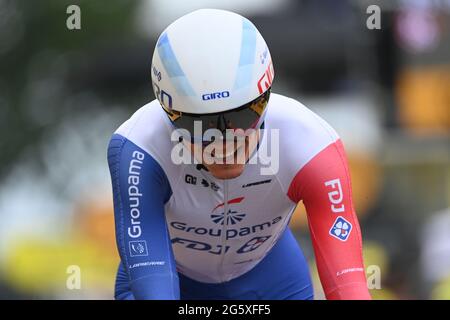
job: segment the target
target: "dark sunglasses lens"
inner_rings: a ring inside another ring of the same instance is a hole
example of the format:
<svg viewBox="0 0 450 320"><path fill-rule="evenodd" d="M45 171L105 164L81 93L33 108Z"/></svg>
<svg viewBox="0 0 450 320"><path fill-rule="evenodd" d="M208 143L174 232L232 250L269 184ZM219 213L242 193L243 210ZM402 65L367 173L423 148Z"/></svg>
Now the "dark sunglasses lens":
<svg viewBox="0 0 450 320"><path fill-rule="evenodd" d="M270 93L270 89L266 93L249 103L241 107L225 112L220 113L199 115L193 114L183 114L172 123L178 128L187 130L191 136L193 141L202 141L202 138L206 130L211 129L217 129L224 132L227 129L241 129L245 130L255 127L267 106ZM212 142L210 141L204 141L204 146ZM200 132L201 136L197 136ZM197 125L197 132L195 129ZM201 133L199 130L201 127Z"/></svg>

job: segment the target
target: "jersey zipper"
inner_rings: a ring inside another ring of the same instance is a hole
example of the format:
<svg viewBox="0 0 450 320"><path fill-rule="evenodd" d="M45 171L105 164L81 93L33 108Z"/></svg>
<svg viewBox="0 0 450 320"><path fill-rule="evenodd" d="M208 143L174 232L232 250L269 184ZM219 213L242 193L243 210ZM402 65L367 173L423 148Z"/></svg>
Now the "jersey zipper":
<svg viewBox="0 0 450 320"><path fill-rule="evenodd" d="M227 250L226 245L226 236L228 220L228 182L229 181L225 180L223 186L224 184L224 213L222 229L221 237L220 248L221 257L219 265L219 274L221 281L221 282L225 282L224 272L223 274L224 266L225 254Z"/></svg>

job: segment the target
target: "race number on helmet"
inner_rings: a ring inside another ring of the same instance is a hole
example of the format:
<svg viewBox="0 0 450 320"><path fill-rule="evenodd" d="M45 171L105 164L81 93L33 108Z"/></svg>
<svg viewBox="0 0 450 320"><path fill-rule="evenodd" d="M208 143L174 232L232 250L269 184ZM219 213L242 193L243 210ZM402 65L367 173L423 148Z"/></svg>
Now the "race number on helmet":
<svg viewBox="0 0 450 320"><path fill-rule="evenodd" d="M194 121L200 122L203 130L212 128L221 130L228 129L242 129L257 128L263 121L266 106L268 102L274 73L270 52L264 39L254 25L247 19L237 14L228 11L211 9L201 9L183 16L168 26L159 37L153 55L151 73L154 93L175 127L185 129L194 136Z"/></svg>

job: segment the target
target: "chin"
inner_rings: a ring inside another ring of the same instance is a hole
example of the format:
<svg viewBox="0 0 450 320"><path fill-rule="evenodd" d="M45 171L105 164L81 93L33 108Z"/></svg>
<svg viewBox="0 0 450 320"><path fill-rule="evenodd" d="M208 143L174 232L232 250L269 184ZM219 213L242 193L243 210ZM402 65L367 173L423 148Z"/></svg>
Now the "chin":
<svg viewBox="0 0 450 320"><path fill-rule="evenodd" d="M213 176L218 179L224 179L222 180L232 179L237 177L241 175L244 170L244 165L215 165L208 168L208 169Z"/></svg>

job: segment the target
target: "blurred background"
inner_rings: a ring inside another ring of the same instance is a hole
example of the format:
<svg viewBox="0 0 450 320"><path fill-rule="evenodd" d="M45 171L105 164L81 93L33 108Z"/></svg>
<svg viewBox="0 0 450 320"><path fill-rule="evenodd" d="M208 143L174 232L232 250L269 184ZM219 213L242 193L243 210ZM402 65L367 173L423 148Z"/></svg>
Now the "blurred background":
<svg viewBox="0 0 450 320"><path fill-rule="evenodd" d="M0 0L0 201L0 299L112 299L115 273L119 258L115 247L110 179L106 159L106 149L111 133L139 107L154 99L150 78L150 63L155 43L162 30L175 19L198 8L220 8L234 11L251 19L264 36L272 54L275 71L274 91L298 99L328 121L341 135L348 154L353 184L354 199L364 238L364 255L366 267L380 268L381 284L371 291L375 299L450 299L450 0L385 1L369 0L260 0L170 1L166 0L52 1ZM303 208L300 204L291 225L311 264L318 299L323 298L316 271ZM81 8L81 30L68 30L66 9L73 3ZM374 4L381 8L381 30L369 30L366 25L368 6ZM72 264L81 268L81 290L67 290L67 268Z"/></svg>

